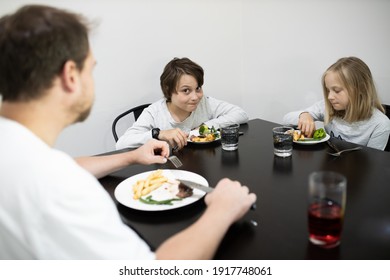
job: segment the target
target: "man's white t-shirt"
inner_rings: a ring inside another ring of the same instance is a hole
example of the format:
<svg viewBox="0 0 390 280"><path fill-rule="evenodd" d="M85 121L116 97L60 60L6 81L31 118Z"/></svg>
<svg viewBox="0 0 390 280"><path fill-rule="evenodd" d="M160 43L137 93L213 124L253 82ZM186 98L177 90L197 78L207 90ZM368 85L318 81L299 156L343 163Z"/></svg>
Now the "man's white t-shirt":
<svg viewBox="0 0 390 280"><path fill-rule="evenodd" d="M0 173L0 259L154 259L155 255L144 241L132 230L122 222L114 203L95 177L82 168L70 157L64 153L48 146L25 127L16 122L0 117Z"/></svg>

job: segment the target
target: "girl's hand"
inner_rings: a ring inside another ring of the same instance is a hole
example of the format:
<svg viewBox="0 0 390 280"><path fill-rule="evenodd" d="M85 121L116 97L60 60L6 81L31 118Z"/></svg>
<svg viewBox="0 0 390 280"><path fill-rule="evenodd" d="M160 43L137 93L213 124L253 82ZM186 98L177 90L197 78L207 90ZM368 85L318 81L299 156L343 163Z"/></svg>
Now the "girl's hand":
<svg viewBox="0 0 390 280"><path fill-rule="evenodd" d="M316 129L314 120L312 116L307 112L304 112L300 114L298 124L298 128L304 135L304 136L309 138L312 137L313 134Z"/></svg>

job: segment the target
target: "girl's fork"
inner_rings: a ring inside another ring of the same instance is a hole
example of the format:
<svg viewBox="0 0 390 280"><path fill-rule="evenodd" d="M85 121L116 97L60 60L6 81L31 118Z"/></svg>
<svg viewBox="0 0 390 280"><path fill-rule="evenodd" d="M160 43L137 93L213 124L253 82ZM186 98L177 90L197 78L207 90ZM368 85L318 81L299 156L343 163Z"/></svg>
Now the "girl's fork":
<svg viewBox="0 0 390 280"><path fill-rule="evenodd" d="M330 153L330 155L338 157L339 156L344 152L351 151L355 151L360 150L363 148L361 147L355 147L353 148L347 149L339 151L335 153L332 153L328 152L329 155Z"/></svg>

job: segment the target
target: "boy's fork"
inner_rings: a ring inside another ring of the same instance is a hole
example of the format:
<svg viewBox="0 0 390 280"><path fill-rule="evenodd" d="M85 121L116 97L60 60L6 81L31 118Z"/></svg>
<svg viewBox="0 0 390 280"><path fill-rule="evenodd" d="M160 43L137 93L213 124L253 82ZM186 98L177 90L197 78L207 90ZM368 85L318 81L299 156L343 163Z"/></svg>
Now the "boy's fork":
<svg viewBox="0 0 390 280"><path fill-rule="evenodd" d="M168 160L177 168L181 167L183 164L177 156L173 155L169 157L168 156Z"/></svg>

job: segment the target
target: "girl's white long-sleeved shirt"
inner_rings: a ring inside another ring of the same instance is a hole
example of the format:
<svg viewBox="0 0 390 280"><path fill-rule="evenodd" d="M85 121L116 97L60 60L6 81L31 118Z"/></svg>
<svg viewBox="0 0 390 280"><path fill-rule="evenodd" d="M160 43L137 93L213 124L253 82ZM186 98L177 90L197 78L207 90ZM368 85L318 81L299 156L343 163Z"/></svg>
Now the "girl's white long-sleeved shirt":
<svg viewBox="0 0 390 280"><path fill-rule="evenodd" d="M214 126L216 129L225 124L239 123L240 124L248 122L248 116L245 111L238 106L206 96L203 96L195 111L186 119L182 122L178 122L173 119L167 107L166 99L163 98L153 103L142 112L138 119L118 140L116 144L116 149L131 148L135 148L142 145L152 137L151 129L158 128L162 130L166 130L174 128L179 128L187 132L198 127L203 123L210 127Z"/></svg>
<svg viewBox="0 0 390 280"><path fill-rule="evenodd" d="M331 137L335 137L339 139L365 146L381 150L384 150L388 141L390 133L390 119L378 109L374 108L371 118L361 121L350 123L340 118L335 118L327 124L324 125L325 130ZM325 101L323 100L303 110L299 111L291 112L285 115L282 122L287 125L297 125L298 123L299 117L302 112L307 112L312 116L315 121L324 121L325 111Z"/></svg>

